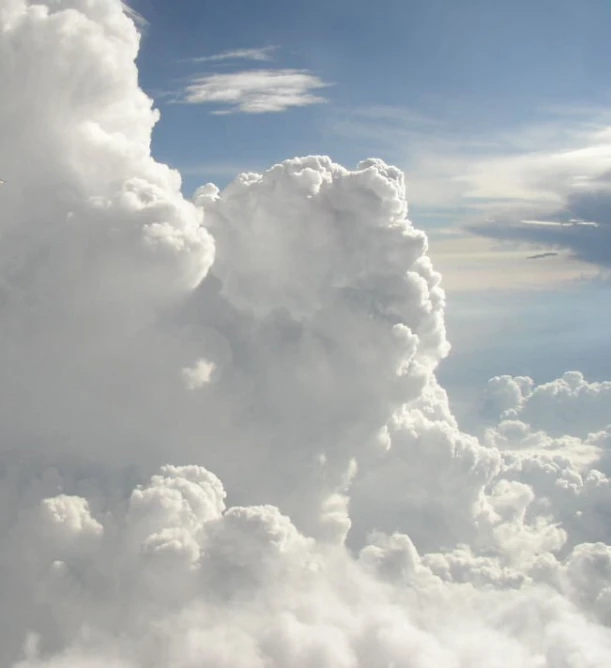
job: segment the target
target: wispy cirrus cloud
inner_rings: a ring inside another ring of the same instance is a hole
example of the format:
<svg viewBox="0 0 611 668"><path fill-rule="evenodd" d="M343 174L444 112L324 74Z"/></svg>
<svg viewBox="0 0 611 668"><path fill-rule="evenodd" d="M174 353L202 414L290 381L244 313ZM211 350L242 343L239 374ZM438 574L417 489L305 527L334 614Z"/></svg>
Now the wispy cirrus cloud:
<svg viewBox="0 0 611 668"><path fill-rule="evenodd" d="M349 113L338 123L338 129L362 141L376 141L386 148L387 158L402 165L406 173L411 202L418 210L418 214L463 229L490 240L535 246L543 250L566 250L566 256L600 267L611 268L611 115L600 109L554 110L544 115L543 119L516 127L484 132L462 128L460 122L436 118L426 119L407 110L385 109L383 116L375 109Z"/></svg>
<svg viewBox="0 0 611 668"><path fill-rule="evenodd" d="M262 62L273 60L273 53L279 48L276 44L258 48L245 48L226 51L211 55L192 58L190 62L217 62L235 60L246 60Z"/></svg>
<svg viewBox="0 0 611 668"><path fill-rule="evenodd" d="M530 244L542 248L563 249L579 260L605 268L611 268L611 125L597 126L592 122L583 121L572 127L572 134L552 146L533 145L529 151L519 150L512 155L485 156L466 166L463 174L454 179L464 186L464 200L476 214L487 214L468 224L470 231L490 239Z"/></svg>
<svg viewBox="0 0 611 668"><path fill-rule="evenodd" d="M225 106L210 113L217 114L281 112L293 107L300 107L327 102L324 98L314 92L330 85L307 70L293 69L257 69L224 74L218 73L192 78L176 101L188 104L212 104Z"/></svg>
<svg viewBox="0 0 611 668"><path fill-rule="evenodd" d="M523 220L519 222L523 225L531 225L549 227L577 227L581 226L592 227L599 227L598 223L591 221L587 221L576 219L572 219L567 222L542 220Z"/></svg>
<svg viewBox="0 0 611 668"><path fill-rule="evenodd" d="M465 211L472 217L497 217L503 212L513 212L515 218L541 220L566 205L572 194L605 189L607 173L611 173L611 115L596 109L581 109L561 114L558 110L546 115L545 119L512 127L481 131L456 118L429 117L406 108L386 107L374 107L367 109L345 110L334 124L334 131L383 149L412 176L411 202Z"/></svg>

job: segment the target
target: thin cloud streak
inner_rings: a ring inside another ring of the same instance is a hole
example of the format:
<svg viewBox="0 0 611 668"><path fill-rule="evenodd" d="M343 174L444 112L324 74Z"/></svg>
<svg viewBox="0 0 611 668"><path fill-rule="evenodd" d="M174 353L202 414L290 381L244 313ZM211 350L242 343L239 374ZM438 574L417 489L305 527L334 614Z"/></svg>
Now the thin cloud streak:
<svg viewBox="0 0 611 668"><path fill-rule="evenodd" d="M230 60L248 60L261 62L273 60L273 53L279 48L277 45L265 46L267 47L237 49L206 56L197 57L190 59L193 62L203 63L208 62L218 62Z"/></svg>
<svg viewBox="0 0 611 668"><path fill-rule="evenodd" d="M205 104L228 105L223 109L216 109L210 113L216 114L251 113L255 114L277 112L281 112L293 107L302 107L326 102L326 99L312 92L330 86L316 75L306 70L290 69L261 69L243 71L227 74L214 74L193 78L185 88L178 102L189 104Z"/></svg>
<svg viewBox="0 0 611 668"><path fill-rule="evenodd" d="M536 260L559 256L559 252L542 252L544 253L540 253L533 255L529 256L525 259L530 260Z"/></svg>
<svg viewBox="0 0 611 668"><path fill-rule="evenodd" d="M553 227L577 227L581 226L590 227L599 227L598 223L591 221L585 221L573 219L567 222L536 220L523 220L519 222L524 225L529 225Z"/></svg>

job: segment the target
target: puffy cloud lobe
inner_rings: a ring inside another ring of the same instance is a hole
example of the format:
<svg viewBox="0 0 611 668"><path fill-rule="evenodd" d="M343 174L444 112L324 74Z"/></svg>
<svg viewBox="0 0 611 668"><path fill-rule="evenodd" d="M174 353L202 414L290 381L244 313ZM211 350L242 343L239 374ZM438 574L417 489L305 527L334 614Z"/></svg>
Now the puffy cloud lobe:
<svg viewBox="0 0 611 668"><path fill-rule="evenodd" d="M285 309L298 317L310 317L326 302L350 289L378 297L376 288L392 281L399 283L395 300L406 301L403 272L421 256L426 247L425 235L413 229L405 217L407 213L404 178L400 171L377 160L364 161L354 173L332 163L327 157L288 160L262 175L243 174L221 194L213 185L204 186L195 193L195 201L204 207L206 224L220 246L214 272L223 281L223 293L239 308L264 314L277 309ZM391 319L393 303L388 303L386 315ZM277 199L285 200L281 208Z"/></svg>
<svg viewBox="0 0 611 668"><path fill-rule="evenodd" d="M204 222L216 240L216 259L209 279L194 293L197 327L212 327L231 352L231 366L214 361L218 397L239 369L243 399L232 389L231 403L245 405L249 416L248 431L243 429L232 439L252 441L242 449L249 458L265 449L273 455L277 478L264 477L264 494L254 489L258 481L248 481L252 499L279 504L304 529L342 537L348 527L341 499L361 460L377 449L378 438L395 410L410 398L415 400L448 350L443 319L444 294L439 285L440 278L425 256L426 237L406 219L405 185L402 173L378 160L364 161L353 173L319 155L286 161L261 174L243 174L222 192L210 184L198 189L194 200L204 211ZM242 478L235 484L225 458L205 460L232 489L245 485ZM326 508L321 521L317 508Z"/></svg>
<svg viewBox="0 0 611 668"><path fill-rule="evenodd" d="M483 492L485 487L498 473L500 460L497 452L482 447L476 438L460 432L455 425L442 417L426 414L426 407L415 402L396 414L388 428L389 448L377 457L369 459L351 488L351 516L355 531L366 531L370 525L388 532L406 531L422 550L435 551L451 548L460 543L474 541L478 523L484 521L491 511Z"/></svg>
<svg viewBox="0 0 611 668"><path fill-rule="evenodd" d="M587 382L579 371L566 372L561 378L535 386L533 380L527 377L498 376L488 381L486 409L486 413L506 419L519 419L537 429L542 429L553 435L571 434L577 436L585 436L591 431L596 431L611 424L611 382Z"/></svg>
<svg viewBox="0 0 611 668"><path fill-rule="evenodd" d="M205 276L215 254L213 241L201 223L201 212L180 195L180 176L154 160L150 153L150 135L158 116L149 99L138 87L135 60L140 36L117 1L38 3L3 0L1 6L0 81L5 94L0 109L2 136L0 159L5 182L0 203L0 300L4 325L1 337L0 358L11 387L10 397L0 409L6 427L2 450L21 447L53 450L61 440L65 449L99 451L121 431L133 443L144 443L151 411L136 399L144 377L134 377L134 367L163 367L161 334L154 345L150 325L156 322ZM149 393L162 392L152 384Z"/></svg>
<svg viewBox="0 0 611 668"><path fill-rule="evenodd" d="M52 555L37 552L39 580L26 583L38 610L47 608L31 629L37 643L29 642L21 665L71 666L71 661L111 661L113 665L201 665L202 661L226 666L293 665L348 666L396 663L416 667L468 665L486 666L494 654L498 665L561 665L571 651L584 658L584 665L599 666L608 657L611 635L602 626L588 625L565 598L529 585L509 591L485 588L474 592L464 568L483 573L487 567L467 554L461 577L456 556L447 555L454 577L448 582L438 558L421 559L412 542L405 535L376 536L355 561L341 548L326 548L300 534L286 517L272 507L231 508L223 512L223 491L216 478L198 467L168 468L134 491L126 511L116 509L106 518L97 551L91 551L85 563L73 553L59 563ZM176 537L160 550L150 550L151 540L160 524L173 525L179 512L193 518L200 509L199 521L183 523L182 545L188 538L200 557L186 560ZM589 577L601 545L589 557L587 548L573 555L566 566L566 585L576 587L581 598L589 596L579 585L579 578ZM85 529L83 523L71 533L74 542ZM71 647L54 657L53 647ZM62 526L54 524L56 533L64 537ZM145 519L152 533L140 530Z"/></svg>
<svg viewBox="0 0 611 668"><path fill-rule="evenodd" d="M213 242L202 228L197 210L179 195L180 177L150 157L150 134L158 117L146 95L138 87L134 61L140 37L118 3L65 1L46 5L4 1L0 73L3 89L12 92L0 109L3 138L0 161L7 182L3 190L2 246L4 299L14 303L30 285L53 299L77 300L84 304L91 298L114 301L159 298L161 303L177 290L197 284L207 271L213 256ZM89 264L89 282L83 285L82 264Z"/></svg>
<svg viewBox="0 0 611 668"><path fill-rule="evenodd" d="M526 484L535 494L527 512L532 516L546 517L565 532L564 550L577 549L580 543L609 542L609 533L606 507L609 497L609 473L610 433L607 425L610 403L607 382L587 382L579 372L566 372L563 377L537 386L530 378L497 377L488 382L485 404L487 415L500 414L501 422L484 429L483 440L486 445L501 453L501 478Z"/></svg>
<svg viewBox="0 0 611 668"><path fill-rule="evenodd" d="M461 431L433 373L448 351L443 316L445 294L426 254L426 237L408 222L404 176L379 160L367 160L350 172L322 156L290 159L261 174L243 174L223 191L203 185L192 204L180 196L178 175L151 159L149 143L156 114L136 82L137 33L118 0L28 2L0 0L0 78L7 95L0 100L3 140L0 157L7 170L0 237L3 391L0 467L0 663L23 668L81 666L405 666L409 668L476 666L607 666L611 655L608 606L609 433L603 429L607 384L592 385L574 373L543 387L526 378L494 378L489 387L491 421L480 439ZM567 428L557 421L569 405L574 421Z"/></svg>

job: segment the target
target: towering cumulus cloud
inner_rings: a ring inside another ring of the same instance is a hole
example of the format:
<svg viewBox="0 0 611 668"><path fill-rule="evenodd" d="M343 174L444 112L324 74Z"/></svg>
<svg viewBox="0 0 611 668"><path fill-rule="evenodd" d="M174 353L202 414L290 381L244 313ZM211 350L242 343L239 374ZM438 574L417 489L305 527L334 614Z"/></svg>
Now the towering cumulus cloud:
<svg viewBox="0 0 611 668"><path fill-rule="evenodd" d="M323 157L291 159L260 174L242 174L223 191L205 184L190 203L180 195L180 175L152 159L149 140L157 115L137 82L138 31L119 0L0 0L0 171L0 304L0 665L24 668L358 667L449 668L483 667L592 668L611 664L611 539L606 510L611 500L610 430L605 428L609 389L573 373L539 387L529 378L493 378L486 393L486 420L478 437L461 431L435 378L436 365L449 351L444 325L444 295L427 255L427 238L408 222L403 173L377 160L366 160L351 172Z"/></svg>

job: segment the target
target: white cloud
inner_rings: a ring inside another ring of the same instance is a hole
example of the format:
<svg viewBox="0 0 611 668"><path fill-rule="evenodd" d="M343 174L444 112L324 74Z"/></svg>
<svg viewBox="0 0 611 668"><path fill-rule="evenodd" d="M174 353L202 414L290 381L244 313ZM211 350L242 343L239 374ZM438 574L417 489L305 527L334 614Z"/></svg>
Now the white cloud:
<svg viewBox="0 0 611 668"><path fill-rule="evenodd" d="M410 199L415 203L442 211L448 209L460 214L461 221L472 222L489 217L536 218L566 208L573 194L610 190L605 178L611 167L610 119L607 110L586 109L564 114L548 112L546 120L509 128L486 131L468 129L458 115L447 114L443 117L426 117L409 109L374 107L370 109L343 110L333 129L358 140L369 140L384 147L406 170L410 187Z"/></svg>
<svg viewBox="0 0 611 668"><path fill-rule="evenodd" d="M469 149L471 137L467 137L456 146L445 152L442 163L450 166L447 174L458 190L460 202L481 216L514 219L535 218L568 210L572 198L607 188L603 179L611 167L611 145L608 140L608 118L590 117L552 119L546 124L517 128L501 134L495 138L487 137L479 138L487 141L487 145L475 151ZM440 154L434 148L431 155ZM579 217L570 214L566 219Z"/></svg>
<svg viewBox="0 0 611 668"><path fill-rule="evenodd" d="M549 112L545 121L502 130L480 132L464 129L465 124L448 114L443 118L421 118L408 110L392 109L346 111L333 128L369 145L373 143L404 168L409 186L410 201L434 221L434 225L459 226L489 239L505 241L532 248L566 250L569 261L579 261L607 269L611 264L611 220L608 215L611 193L611 123L607 110L575 110L570 113ZM480 278L484 281L489 272L482 268ZM534 225L523 221L538 221ZM546 226L540 222L555 223Z"/></svg>
<svg viewBox="0 0 611 668"><path fill-rule="evenodd" d="M205 359L200 359L192 367L188 367L182 370L183 379L187 387L193 390L198 389L211 382L216 366L211 362Z"/></svg>
<svg viewBox="0 0 611 668"><path fill-rule="evenodd" d="M598 223L591 221L586 221L575 219L571 219L570 221L566 222L535 220L524 220L518 221L523 225L547 226L556 227L573 227L578 226L595 227L599 227Z"/></svg>
<svg viewBox="0 0 611 668"><path fill-rule="evenodd" d="M524 420L536 428L558 435L567 434L585 437L590 431L597 431L611 424L611 382L588 382L580 372L574 371L564 373L562 378L536 386L530 377L497 376L488 382L486 408L495 418Z"/></svg>
<svg viewBox="0 0 611 668"><path fill-rule="evenodd" d="M192 59L193 62L215 62L231 60L273 61L273 53L279 48L276 46L265 46L267 47L237 49L223 52L207 56L197 57Z"/></svg>
<svg viewBox="0 0 611 668"><path fill-rule="evenodd" d="M611 195L611 149L608 120L588 119L574 122L553 143L537 142L536 132L529 150L512 148L510 153L471 158L463 163L464 172L453 176L454 181L459 185L463 204L472 209L470 231L490 238L534 245L539 248L568 249L576 259L608 268L611 263L610 247L611 221L607 214Z"/></svg>
<svg viewBox="0 0 611 668"><path fill-rule="evenodd" d="M430 254L437 270L442 273L444 287L449 294L455 294L459 292L476 292L480 293L503 290L519 291L526 290L556 289L560 286L574 285L578 280L586 279L590 280L599 274L599 270L587 263L572 257L567 251L560 251L532 254L532 250L507 244L501 245L496 241L458 230L452 235L445 230L441 233L429 232ZM532 263L532 259L550 258L547 262Z"/></svg>
<svg viewBox="0 0 611 668"><path fill-rule="evenodd" d="M139 12L135 8L131 7L129 3L125 2L122 2L122 6L125 12L134 22L137 26L141 29L148 27L149 23L147 19Z"/></svg>
<svg viewBox="0 0 611 668"><path fill-rule="evenodd" d="M180 98L182 102L190 104L205 104L228 105L228 108L214 110L214 114L281 112L293 107L300 107L326 102L325 98L313 93L329 85L315 75L306 70L288 69L259 69L223 74L219 73L193 78L185 88Z"/></svg>
<svg viewBox="0 0 611 668"><path fill-rule="evenodd" d="M137 33L118 0L63 0L34 5L18 0L0 0L0 88L1 163L6 171L0 226L0 391L0 664L23 668L81 666L230 666L454 668L458 666L607 667L611 658L608 504L610 499L609 432L600 427L608 393L573 373L540 391L529 379L496 380L496 408L520 413L492 423L481 439L461 431L434 373L448 351L444 322L445 295L427 254L427 237L408 222L403 172L378 160L368 159L350 171L319 155L288 160L260 174L243 174L221 192L211 184L198 189L193 203L181 198L179 177L150 155L150 134L157 116L136 82ZM570 410L576 422L561 427L557 416Z"/></svg>

